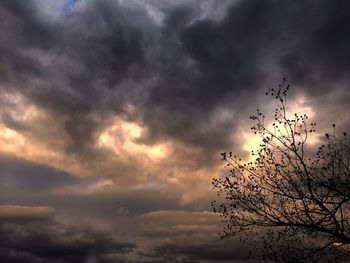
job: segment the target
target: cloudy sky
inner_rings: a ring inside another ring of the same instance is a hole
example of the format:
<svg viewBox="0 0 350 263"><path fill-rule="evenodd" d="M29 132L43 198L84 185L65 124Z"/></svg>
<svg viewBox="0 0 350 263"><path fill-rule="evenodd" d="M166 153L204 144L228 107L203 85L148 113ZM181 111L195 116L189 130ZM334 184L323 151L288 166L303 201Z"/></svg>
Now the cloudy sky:
<svg viewBox="0 0 350 263"><path fill-rule="evenodd" d="M289 110L308 114L318 125L319 136L335 123L340 130L350 130L350 2L346 0L170 0L0 0L0 256L3 262L103 263L184 262L189 263L241 262L247 258L249 247L235 239L220 241L218 234L222 226L217 216L211 212L210 203L216 194L211 185L211 179L225 173L220 158L220 151L231 150L244 158L259 144L249 132L249 117L258 107L270 112L275 102L264 95L267 88L276 87L284 76L292 86L289 96ZM257 263L260 257L257 251L250 260Z"/></svg>

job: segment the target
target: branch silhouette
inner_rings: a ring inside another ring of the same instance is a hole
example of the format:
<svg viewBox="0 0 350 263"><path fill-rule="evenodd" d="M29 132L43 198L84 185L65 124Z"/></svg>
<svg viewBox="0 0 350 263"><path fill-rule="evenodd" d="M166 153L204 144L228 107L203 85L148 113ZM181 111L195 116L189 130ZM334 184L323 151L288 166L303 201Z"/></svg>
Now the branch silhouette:
<svg viewBox="0 0 350 263"><path fill-rule="evenodd" d="M349 224L350 192L350 150L346 132L337 137L335 123L331 134L325 134L324 144L320 145L316 153L310 154L307 146L311 135L315 133L316 123L308 123L308 115L295 114L290 118L287 113L287 95L289 87L284 77L282 82L277 89L270 89L266 94L274 97L277 101L277 106L274 112L272 126L265 124L265 115L258 109L255 115L249 117L256 124L251 127L252 132L261 137L260 149L251 152L256 160L252 162L244 162L230 152L221 153L222 159L230 170L227 176L213 179L213 185L217 190L220 198L212 202L214 212L219 213L225 226L220 237L225 238L237 236L243 241L256 239L256 247L260 242L263 246L264 258L279 261L289 262L304 261L316 261L325 255L347 256L350 248L350 228Z"/></svg>

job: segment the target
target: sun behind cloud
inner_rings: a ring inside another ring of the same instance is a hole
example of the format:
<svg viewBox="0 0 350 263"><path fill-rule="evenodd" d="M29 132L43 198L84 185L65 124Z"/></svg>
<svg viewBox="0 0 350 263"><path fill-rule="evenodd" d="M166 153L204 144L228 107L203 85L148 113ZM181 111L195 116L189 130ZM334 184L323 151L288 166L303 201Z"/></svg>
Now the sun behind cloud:
<svg viewBox="0 0 350 263"><path fill-rule="evenodd" d="M301 95L294 100L290 101L287 105L287 110L286 114L288 118L293 118L294 114L299 114L297 115L305 114L311 119L315 115L315 111L310 102L309 101L310 99L304 95ZM257 134L253 134L253 132L247 132L245 131L241 133L244 140L244 145L243 143L242 149L247 152L250 153L257 150L261 148L262 140L261 136ZM316 145L320 140L316 133L316 136L310 136L308 139L308 145ZM270 117L268 111L266 120L269 121L265 124L268 130L273 131L273 121ZM250 154L246 161L254 161L255 157ZM309 121L310 124L313 121Z"/></svg>

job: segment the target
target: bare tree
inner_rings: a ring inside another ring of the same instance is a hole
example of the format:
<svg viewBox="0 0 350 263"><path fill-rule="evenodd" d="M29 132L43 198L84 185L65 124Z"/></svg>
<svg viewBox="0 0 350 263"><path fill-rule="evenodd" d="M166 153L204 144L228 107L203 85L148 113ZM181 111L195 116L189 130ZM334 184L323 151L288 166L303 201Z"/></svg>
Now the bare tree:
<svg viewBox="0 0 350 263"><path fill-rule="evenodd" d="M252 152L256 160L252 162L244 162L230 152L221 154L226 165L231 171L226 177L214 178L213 185L218 191L220 198L212 203L214 211L220 214L225 226L221 234L222 238L237 236L244 241L252 239L258 240L263 246L265 256L269 259L288 262L303 261L317 261L323 256L332 254L341 255L347 255L350 250L350 216L349 212L350 204L350 149L345 132L340 136L336 135L334 123L332 133L325 135L323 142L314 154L310 154L308 143L311 135L315 130L316 123L308 123L308 116L295 114L290 118L287 113L287 92L289 87L284 78L278 89L270 89L265 95L272 95L278 102L274 115L273 125L267 125L265 115L258 109L256 115L250 117L256 124L250 129L261 138L260 149Z"/></svg>

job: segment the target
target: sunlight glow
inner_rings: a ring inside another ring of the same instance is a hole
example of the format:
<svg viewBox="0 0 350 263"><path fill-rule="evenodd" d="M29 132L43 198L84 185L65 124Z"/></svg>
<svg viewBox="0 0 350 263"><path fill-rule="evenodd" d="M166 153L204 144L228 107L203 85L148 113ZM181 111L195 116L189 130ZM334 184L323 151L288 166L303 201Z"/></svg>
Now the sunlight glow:
<svg viewBox="0 0 350 263"><path fill-rule="evenodd" d="M295 112L296 113L300 115L301 114L305 114L310 118L312 118L314 116L314 112L313 108L309 105L307 97L303 95L301 95L295 100L287 104L287 115L289 116L293 116Z"/></svg>
<svg viewBox="0 0 350 263"><path fill-rule="evenodd" d="M308 99L304 96L299 96L296 100L292 101L287 104L287 116L293 118L293 116L296 112L299 116L305 114L309 117L308 125L313 121L309 120L314 116L314 110L308 103ZM258 135L253 134L252 132L242 132L242 136L245 142L244 143L242 149L250 153L257 150L261 148L260 145L262 142L262 138ZM320 142L319 136L315 134L313 136L309 136L307 140L307 144L312 146ZM273 130L272 121L267 123L267 129ZM247 161L251 161L255 160L251 154L250 155Z"/></svg>
<svg viewBox="0 0 350 263"><path fill-rule="evenodd" d="M33 136L32 131L35 130L43 125L47 125L45 121L49 120L45 112L28 101L21 95L13 93L5 93L1 95L0 99L6 103L6 114L9 115L13 122L24 129L15 130L13 127L8 127L5 122L0 122L0 152L8 154L31 161L42 164L48 165L52 167L71 172L73 174L80 174L81 170L74 159L64 157L60 151L51 147L50 142L41 141L39 137ZM57 145L61 143L54 141Z"/></svg>
<svg viewBox="0 0 350 263"><path fill-rule="evenodd" d="M65 146L69 137L62 137L62 140L55 140L57 135L52 131L61 125L60 121L65 120L53 120L47 115L45 111L31 103L22 96L17 94L6 93L1 95L0 100L6 104L6 112L0 112L4 116L8 116L12 122L10 125L0 119L0 153L4 153L62 170L74 175L81 177L94 175L102 170L104 174L115 175L115 170L111 167L115 167L115 162L119 162L127 165L131 159L139 159L138 162L148 164L158 162L169 156L170 152L170 142L147 145L140 141L143 135L146 131L145 128L135 122L126 121L117 119L97 136L95 144L96 150L110 150L115 154L110 154L109 157L99 161L83 163L80 160L80 156L74 154L70 155L66 153ZM44 130L47 134L47 140L42 140L40 136L36 136L35 132L43 130L43 127L49 127ZM18 126L12 127L13 123Z"/></svg>
<svg viewBox="0 0 350 263"><path fill-rule="evenodd" d="M24 137L15 131L11 129L8 128L1 123L0 124L0 150L8 152L12 152L17 150L20 147L24 146L26 141Z"/></svg>
<svg viewBox="0 0 350 263"><path fill-rule="evenodd" d="M102 132L98 138L97 144L99 147L103 147L111 149L118 155L129 154L138 154L149 158L154 161L162 159L168 156L168 152L169 148L165 143L153 145L148 145L138 142L144 132L144 128L139 125L135 123L117 120L111 126L107 128Z"/></svg>
<svg viewBox="0 0 350 263"><path fill-rule="evenodd" d="M13 119L19 122L28 122L37 118L42 117L42 112L34 105L30 104L25 100L23 96L17 93L6 93L1 95L1 100L5 101L9 106L7 109L7 113L10 114Z"/></svg>

